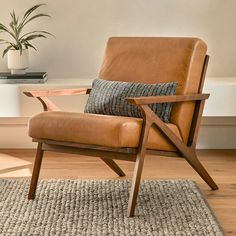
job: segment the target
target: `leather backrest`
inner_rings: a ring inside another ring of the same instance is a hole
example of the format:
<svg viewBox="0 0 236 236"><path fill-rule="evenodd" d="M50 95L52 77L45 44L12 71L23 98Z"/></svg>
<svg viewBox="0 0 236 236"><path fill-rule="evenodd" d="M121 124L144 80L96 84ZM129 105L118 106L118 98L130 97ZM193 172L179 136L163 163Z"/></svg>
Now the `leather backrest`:
<svg viewBox="0 0 236 236"><path fill-rule="evenodd" d="M177 94L185 94L198 93L201 77L203 67L207 49L206 44L201 40L197 38L185 38L163 37L113 37L108 40L102 65L100 70L99 77L106 80L138 82L147 83L154 83L178 81ZM177 125L185 143L187 143L188 138L195 106L195 102L186 102L184 103L176 103L173 107L171 114L171 122Z"/></svg>

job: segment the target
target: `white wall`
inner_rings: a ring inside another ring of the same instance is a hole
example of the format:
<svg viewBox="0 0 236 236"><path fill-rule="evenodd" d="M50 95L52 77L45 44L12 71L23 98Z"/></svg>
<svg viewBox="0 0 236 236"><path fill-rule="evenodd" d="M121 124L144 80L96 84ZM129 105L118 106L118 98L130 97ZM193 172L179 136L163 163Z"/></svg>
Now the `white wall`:
<svg viewBox="0 0 236 236"><path fill-rule="evenodd" d="M194 36L200 37L208 43L211 59L208 72L208 76L213 77L225 77L229 76L234 77L236 74L236 26L235 28L236 16L235 12L236 6L236 0L172 0L98 0L43 0L48 5L42 8L43 12L49 13L53 17L50 19L42 19L32 24L31 29L35 29L48 30L56 35L56 39L41 40L36 42L38 52L31 52L31 70L48 71L51 78L69 78L73 77L84 78L92 78L96 77L101 61L106 40L110 36ZM34 0L1 0L0 17L0 22L8 23L9 16L8 12L15 8L17 13L22 14L24 10L37 3L42 3L42 1ZM0 58L0 71L7 70L6 63L6 59Z"/></svg>

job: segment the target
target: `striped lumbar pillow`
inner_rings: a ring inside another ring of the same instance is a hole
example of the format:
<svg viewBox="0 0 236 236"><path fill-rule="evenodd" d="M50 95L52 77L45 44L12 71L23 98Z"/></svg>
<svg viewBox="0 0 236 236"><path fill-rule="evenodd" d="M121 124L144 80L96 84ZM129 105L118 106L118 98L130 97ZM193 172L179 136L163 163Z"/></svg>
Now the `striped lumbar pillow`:
<svg viewBox="0 0 236 236"><path fill-rule="evenodd" d="M140 110L135 106L127 102L125 98L129 97L152 96L157 96L174 95L176 91L177 83L175 82L164 83L154 84L147 84L130 82L108 81L100 79L95 79L93 82L92 87L84 112L89 113L111 115L119 116L142 117ZM165 122L169 122L170 115L172 104L170 103L163 103L161 104L154 104L150 105L151 109Z"/></svg>

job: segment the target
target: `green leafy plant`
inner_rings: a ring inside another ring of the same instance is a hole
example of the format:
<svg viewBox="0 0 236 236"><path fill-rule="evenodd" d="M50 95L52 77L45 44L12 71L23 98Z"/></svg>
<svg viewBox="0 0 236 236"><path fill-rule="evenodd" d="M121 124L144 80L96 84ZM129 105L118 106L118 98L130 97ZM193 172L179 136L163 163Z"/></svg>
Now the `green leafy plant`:
<svg viewBox="0 0 236 236"><path fill-rule="evenodd" d="M32 49L36 50L35 46L32 45L31 41L37 38L47 38L48 35L53 36L52 34L46 31L34 31L26 33L22 32L27 24L31 22L31 21L41 17L50 17L50 15L41 13L34 14L35 10L46 4L39 4L34 6L27 10L21 20L20 19L20 18L16 16L15 12L10 13L11 17L11 22L9 23L9 27L5 26L4 24L0 23L0 33L7 33L13 41L9 41L4 39L0 39L0 44L7 44L7 46L3 52L2 56L4 57L7 52L12 49L19 50L20 50L21 55L23 49L34 48Z"/></svg>

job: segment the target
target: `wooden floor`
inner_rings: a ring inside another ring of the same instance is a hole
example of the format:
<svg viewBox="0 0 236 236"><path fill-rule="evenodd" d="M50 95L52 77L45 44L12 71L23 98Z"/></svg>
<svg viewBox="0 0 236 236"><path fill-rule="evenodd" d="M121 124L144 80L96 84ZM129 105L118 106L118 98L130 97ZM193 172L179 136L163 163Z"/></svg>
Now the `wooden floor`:
<svg viewBox="0 0 236 236"><path fill-rule="evenodd" d="M220 189L212 192L209 188L183 159L164 157L147 156L146 159L143 174L143 179L170 179L183 178L192 179L196 181L225 231L227 235L236 235L236 150L202 150L198 152L199 158L217 183ZM106 179L114 179L118 178L104 163L97 158L85 157L65 154L51 153L46 153L44 159L40 177L45 179L54 178L63 178ZM31 174L31 170L35 152L34 150L0 150L0 178L17 177L29 177ZM122 178L131 178L134 164L131 162L117 161L127 176Z"/></svg>

